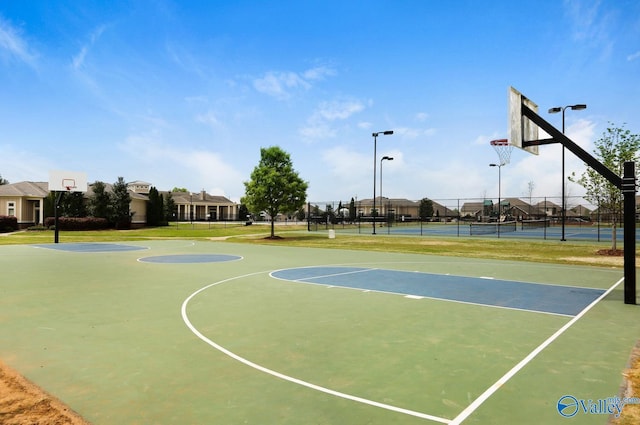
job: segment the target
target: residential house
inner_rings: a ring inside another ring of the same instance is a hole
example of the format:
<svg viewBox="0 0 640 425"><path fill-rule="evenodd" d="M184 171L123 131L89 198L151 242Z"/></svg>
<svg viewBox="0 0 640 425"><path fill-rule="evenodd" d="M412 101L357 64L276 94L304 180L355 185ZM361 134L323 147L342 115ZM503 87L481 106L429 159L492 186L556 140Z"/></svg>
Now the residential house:
<svg viewBox="0 0 640 425"><path fill-rule="evenodd" d="M25 181L11 184L0 185L0 215L17 217L19 228L25 228L44 223L44 200L49 194L48 183ZM208 195L204 190L199 193L171 192L176 208L176 220L237 220L239 205L223 196ZM131 198L130 207L132 226L139 227L146 225L148 196L151 184L143 181L136 181L126 184ZM88 185L86 197L90 197L93 193L93 185ZM105 191L112 191L113 185L105 183ZM168 192L161 192L166 199Z"/></svg>

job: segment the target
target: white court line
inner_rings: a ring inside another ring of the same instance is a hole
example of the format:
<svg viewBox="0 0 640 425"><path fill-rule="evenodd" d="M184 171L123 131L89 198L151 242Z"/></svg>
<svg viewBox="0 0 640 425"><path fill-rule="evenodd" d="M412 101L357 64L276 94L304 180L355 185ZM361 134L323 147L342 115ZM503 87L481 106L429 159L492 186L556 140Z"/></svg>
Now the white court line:
<svg viewBox="0 0 640 425"><path fill-rule="evenodd" d="M625 279L621 278L617 282L598 298L595 300L561 328L552 335L535 349L527 356L510 370L476 399L455 418L448 423L451 425L458 425L462 422L478 408L503 385L530 362L539 354L581 318L593 307L605 297Z"/></svg>
<svg viewBox="0 0 640 425"><path fill-rule="evenodd" d="M197 295L206 290L214 286L227 282L238 279L269 272L256 272L227 279L208 285L191 294L183 303L181 309L181 314L184 322L189 329L200 339L209 345L232 358L250 367L278 378L318 391L331 395L364 404L416 417L446 424L450 423L449 419L439 417L382 403L344 393L327 388L298 379L267 368L252 362L234 353L211 340L201 333L190 321L186 311L188 303Z"/></svg>
<svg viewBox="0 0 640 425"><path fill-rule="evenodd" d="M314 279L318 279L330 277L346 275L366 272L378 270L374 268L365 268L361 270L355 270L346 272L334 273L325 275L313 276L297 279L285 279L274 276L271 274L282 270L277 270L270 273L270 276L278 279L292 281L302 281ZM308 267L311 268L327 268L322 266L321 266ZM291 270L289 269L283 269L286 270Z"/></svg>

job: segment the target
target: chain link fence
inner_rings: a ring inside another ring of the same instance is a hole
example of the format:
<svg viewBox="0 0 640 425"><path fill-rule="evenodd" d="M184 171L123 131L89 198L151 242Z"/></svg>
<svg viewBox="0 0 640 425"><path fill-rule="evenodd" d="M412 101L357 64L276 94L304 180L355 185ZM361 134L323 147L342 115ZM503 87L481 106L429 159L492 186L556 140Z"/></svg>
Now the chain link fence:
<svg viewBox="0 0 640 425"><path fill-rule="evenodd" d="M610 241L613 235L613 222L618 227L616 235L622 241L622 217L590 203L581 197L566 196L563 209L562 197L532 197L430 199L414 200L381 198L360 200L311 202L307 204L306 217L309 231L325 231L330 229L339 232L425 236L486 237L513 237L541 239Z"/></svg>

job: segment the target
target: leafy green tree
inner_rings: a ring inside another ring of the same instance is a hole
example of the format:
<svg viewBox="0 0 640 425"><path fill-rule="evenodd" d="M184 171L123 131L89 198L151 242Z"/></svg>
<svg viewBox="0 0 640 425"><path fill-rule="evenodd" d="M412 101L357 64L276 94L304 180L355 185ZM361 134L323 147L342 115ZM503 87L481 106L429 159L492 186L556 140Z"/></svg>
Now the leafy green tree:
<svg viewBox="0 0 640 425"><path fill-rule="evenodd" d="M433 201L427 198L423 198L420 202L419 207L419 217L422 221L426 221L430 220L434 213L433 202Z"/></svg>
<svg viewBox="0 0 640 425"><path fill-rule="evenodd" d="M294 169L289 154L276 145L268 148L261 148L261 158L259 164L254 168L249 182L244 182L245 188L245 196L241 199L241 203L246 204L250 211L256 213L265 212L269 217L271 224L271 238L275 238L275 220L278 213L296 211L305 204L308 183L302 180Z"/></svg>
<svg viewBox="0 0 640 425"><path fill-rule="evenodd" d="M0 175L0 185L4 185L9 184L9 181L5 179Z"/></svg>
<svg viewBox="0 0 640 425"><path fill-rule="evenodd" d="M130 208L131 198L124 180L123 177L118 177L118 181L113 184L112 205L111 212L112 213L111 220L117 229L126 229L130 228L131 223Z"/></svg>
<svg viewBox="0 0 640 425"><path fill-rule="evenodd" d="M106 189L106 183L99 181L97 181L91 186L93 194L89 198L87 204L88 214L93 217L109 219L111 204L111 194Z"/></svg>
<svg viewBox="0 0 640 425"><path fill-rule="evenodd" d="M634 134L623 127L616 127L613 123L609 123L610 127L606 129L601 138L595 141L594 155L603 165L622 177L624 162L629 161L637 161L640 148L640 135ZM611 221L612 229L612 251L617 249L616 231L618 219L622 216L623 206L623 196L621 190L615 186L589 166L579 179L575 179L575 172L569 179L581 185L586 189L585 199L598 207L602 213L606 213Z"/></svg>
<svg viewBox="0 0 640 425"><path fill-rule="evenodd" d="M86 217L86 210L84 200L84 193L80 192L63 192L59 203L60 213L61 216L72 217Z"/></svg>
<svg viewBox="0 0 640 425"><path fill-rule="evenodd" d="M176 219L175 212L176 214L176 207L175 202L173 199L171 192L168 192L164 204L164 218L167 223Z"/></svg>
<svg viewBox="0 0 640 425"><path fill-rule="evenodd" d="M188 189L184 188L181 188L175 187L170 191L173 192L189 193Z"/></svg>

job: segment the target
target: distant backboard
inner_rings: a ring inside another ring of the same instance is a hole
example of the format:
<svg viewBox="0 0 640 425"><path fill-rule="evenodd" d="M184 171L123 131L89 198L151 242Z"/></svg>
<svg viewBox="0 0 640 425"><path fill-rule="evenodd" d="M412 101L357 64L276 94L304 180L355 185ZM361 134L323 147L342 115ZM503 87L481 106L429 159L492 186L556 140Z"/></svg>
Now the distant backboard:
<svg viewBox="0 0 640 425"><path fill-rule="evenodd" d="M70 171L51 170L49 173L49 191L58 191L81 192L86 192L88 187L87 182L87 173Z"/></svg>
<svg viewBox="0 0 640 425"><path fill-rule="evenodd" d="M537 113L539 106L527 98L511 86L509 89L509 105L508 118L510 137L510 143L514 146L536 155L538 155L538 146L528 146L523 148L523 141L535 141L539 139L538 134L538 126L522 115L522 106L523 104L532 110Z"/></svg>

